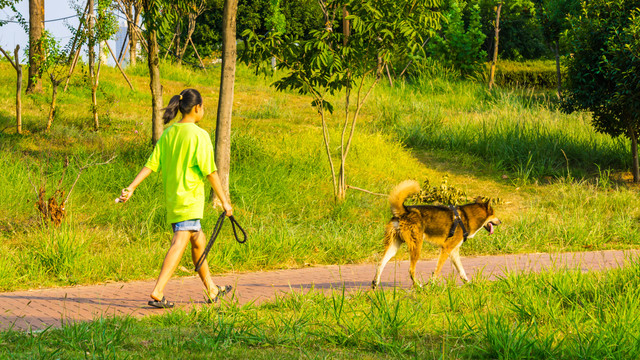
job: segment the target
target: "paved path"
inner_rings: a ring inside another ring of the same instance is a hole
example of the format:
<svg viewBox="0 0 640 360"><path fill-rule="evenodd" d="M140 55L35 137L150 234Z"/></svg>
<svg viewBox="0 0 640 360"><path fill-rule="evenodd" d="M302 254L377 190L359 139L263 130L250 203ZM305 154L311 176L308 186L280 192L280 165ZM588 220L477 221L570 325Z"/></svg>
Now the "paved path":
<svg viewBox="0 0 640 360"><path fill-rule="evenodd" d="M58 327L65 323L90 321L98 317L119 316L132 316L139 317L151 314L158 314L169 310L151 308L146 304L155 281L136 281L125 283L111 283L99 285L0 293L0 330L12 329L17 330L41 330L50 326ZM235 292L233 298L241 304L251 302L260 303L273 299L276 295L294 291L307 291L312 288L325 292L344 287L349 291L364 290L368 289L375 271L375 264L360 265L324 266L285 270L238 274L227 274L214 277L216 284L233 284ZM586 271L622 267L627 259L640 257L640 250L627 251L604 251L576 253L547 254L543 253L531 254L467 257L461 261L470 277L483 276L492 279L512 271L538 271L549 268L576 268ZM206 306L203 297L202 284L197 276L172 279L166 289L166 296L179 307L187 309L196 306ZM408 274L408 261L397 262L391 261L386 267L381 280L383 288L394 286L408 288L411 284ZM435 267L435 260L423 260L418 263L417 274L427 279ZM443 276L448 276L454 271L448 260L443 270Z"/></svg>

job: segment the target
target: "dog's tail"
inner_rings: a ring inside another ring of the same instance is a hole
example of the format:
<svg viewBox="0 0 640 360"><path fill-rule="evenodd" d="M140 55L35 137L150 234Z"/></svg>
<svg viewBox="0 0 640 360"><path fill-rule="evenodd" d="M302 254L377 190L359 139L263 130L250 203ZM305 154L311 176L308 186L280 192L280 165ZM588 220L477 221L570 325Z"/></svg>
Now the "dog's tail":
<svg viewBox="0 0 640 360"><path fill-rule="evenodd" d="M420 191L420 186L418 182L413 180L405 180L396 186L391 192L389 196L390 205L393 216L398 217L404 214L406 210L403 204L406 198Z"/></svg>

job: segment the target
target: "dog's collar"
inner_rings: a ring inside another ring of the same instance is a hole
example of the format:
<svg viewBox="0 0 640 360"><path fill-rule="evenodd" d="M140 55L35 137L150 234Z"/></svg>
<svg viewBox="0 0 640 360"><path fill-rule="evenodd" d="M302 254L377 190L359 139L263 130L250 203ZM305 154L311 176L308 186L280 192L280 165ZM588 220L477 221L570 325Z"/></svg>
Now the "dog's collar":
<svg viewBox="0 0 640 360"><path fill-rule="evenodd" d="M448 237L452 237L454 235L458 225L460 226L463 232L463 242L467 242L466 241L468 237L469 233L464 225L462 220L459 214L456 206L450 205L449 207L452 211L454 215L454 220L449 233Z"/></svg>

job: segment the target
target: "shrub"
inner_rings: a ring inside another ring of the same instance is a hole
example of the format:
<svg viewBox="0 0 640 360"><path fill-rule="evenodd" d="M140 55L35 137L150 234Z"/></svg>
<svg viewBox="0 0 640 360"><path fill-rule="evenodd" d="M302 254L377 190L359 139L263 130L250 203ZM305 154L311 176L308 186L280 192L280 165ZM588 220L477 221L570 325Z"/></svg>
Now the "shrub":
<svg viewBox="0 0 640 360"><path fill-rule="evenodd" d="M461 75L468 77L475 77L477 73L482 70L482 62L487 56L486 52L481 49L485 36L481 30L480 9L478 5L470 6L468 8L470 14L466 26L463 17L463 12L466 6L465 3L454 0L445 14L447 21L443 23L443 32L434 36L433 41L428 48L428 52L444 65L455 69L461 73Z"/></svg>
<svg viewBox="0 0 640 360"><path fill-rule="evenodd" d="M543 88L554 88L557 86L556 69L554 61L529 61L525 62L499 61L497 65L496 74L496 84L503 86L517 86ZM487 63L487 69L491 65Z"/></svg>

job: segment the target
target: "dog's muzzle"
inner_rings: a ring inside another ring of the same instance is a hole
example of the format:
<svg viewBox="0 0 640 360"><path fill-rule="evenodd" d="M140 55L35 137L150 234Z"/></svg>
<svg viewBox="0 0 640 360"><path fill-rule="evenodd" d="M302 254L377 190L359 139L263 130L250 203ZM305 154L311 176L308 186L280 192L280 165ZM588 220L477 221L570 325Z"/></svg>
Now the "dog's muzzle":
<svg viewBox="0 0 640 360"><path fill-rule="evenodd" d="M484 226L491 236L494 232L494 227L500 225L501 223L501 221L497 219L487 222L488 223Z"/></svg>

